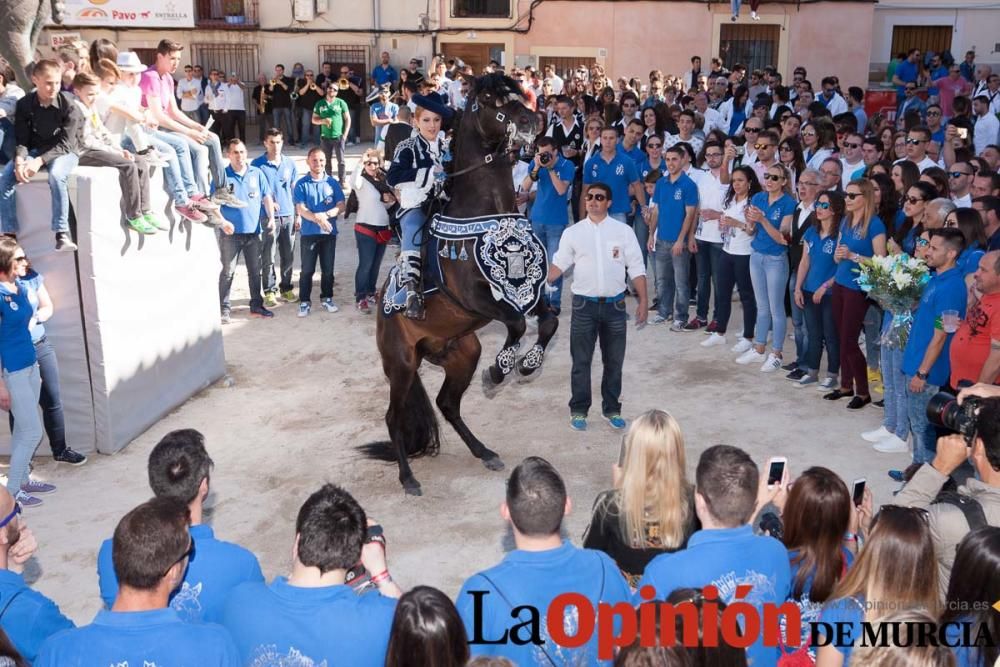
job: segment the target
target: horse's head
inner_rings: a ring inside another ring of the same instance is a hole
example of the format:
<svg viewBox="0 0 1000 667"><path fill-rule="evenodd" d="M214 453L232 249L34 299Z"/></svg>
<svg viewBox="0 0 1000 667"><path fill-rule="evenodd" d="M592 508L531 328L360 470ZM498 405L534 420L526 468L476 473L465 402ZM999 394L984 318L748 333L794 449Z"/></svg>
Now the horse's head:
<svg viewBox="0 0 1000 667"><path fill-rule="evenodd" d="M470 89L461 123L471 125L479 135L482 145L491 147L493 152L514 152L532 143L541 129L540 118L535 112L527 107L519 84L512 79L499 73L491 73L470 81Z"/></svg>

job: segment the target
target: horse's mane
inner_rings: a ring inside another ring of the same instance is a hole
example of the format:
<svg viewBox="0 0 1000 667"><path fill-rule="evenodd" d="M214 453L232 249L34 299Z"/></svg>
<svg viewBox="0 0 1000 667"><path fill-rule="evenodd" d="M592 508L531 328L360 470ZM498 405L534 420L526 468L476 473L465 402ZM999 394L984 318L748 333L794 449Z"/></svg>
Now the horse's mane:
<svg viewBox="0 0 1000 667"><path fill-rule="evenodd" d="M511 78L501 73L494 72L480 76L475 79L475 84L469 94L470 98L475 97L482 93L487 92L492 94L504 104L515 98L523 100L523 91L519 84Z"/></svg>

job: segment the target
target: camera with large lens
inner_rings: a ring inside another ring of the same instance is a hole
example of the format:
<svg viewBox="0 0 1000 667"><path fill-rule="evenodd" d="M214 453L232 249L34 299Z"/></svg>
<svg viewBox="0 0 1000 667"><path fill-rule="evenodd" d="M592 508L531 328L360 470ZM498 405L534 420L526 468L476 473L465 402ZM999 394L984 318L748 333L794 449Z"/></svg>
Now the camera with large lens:
<svg viewBox="0 0 1000 667"><path fill-rule="evenodd" d="M972 396L966 397L963 403L959 404L955 395L945 392L938 392L930 400L927 406L926 413L930 423L962 435L970 448L973 444L978 430L978 413L982 403L982 399Z"/></svg>
<svg viewBox="0 0 1000 667"><path fill-rule="evenodd" d="M539 162L541 165L546 166L550 163L552 159L552 154L545 152L540 152L538 156Z"/></svg>

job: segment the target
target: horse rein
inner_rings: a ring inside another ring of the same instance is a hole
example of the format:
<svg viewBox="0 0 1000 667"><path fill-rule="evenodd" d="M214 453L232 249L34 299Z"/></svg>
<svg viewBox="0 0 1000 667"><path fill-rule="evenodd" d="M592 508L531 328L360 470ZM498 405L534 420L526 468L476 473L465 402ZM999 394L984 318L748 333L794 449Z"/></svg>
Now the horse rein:
<svg viewBox="0 0 1000 667"><path fill-rule="evenodd" d="M517 126L513 121L507 122L506 115L499 109L495 117L498 122L502 124L506 122L507 134L506 145L502 141L493 152L486 155L482 161L446 175L446 180L471 172L490 164L497 158L512 151L514 146L514 138L517 133ZM477 99L471 106L478 133L482 136L484 133L482 124L479 117L479 103Z"/></svg>

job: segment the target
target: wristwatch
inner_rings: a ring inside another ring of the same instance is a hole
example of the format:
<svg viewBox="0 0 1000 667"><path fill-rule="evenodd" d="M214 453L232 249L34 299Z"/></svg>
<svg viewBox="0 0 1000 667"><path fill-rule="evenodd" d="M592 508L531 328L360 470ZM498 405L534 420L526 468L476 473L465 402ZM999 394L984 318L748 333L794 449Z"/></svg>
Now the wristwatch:
<svg viewBox="0 0 1000 667"><path fill-rule="evenodd" d="M916 377L924 381L928 379L929 374L918 370L916 373Z"/></svg>

